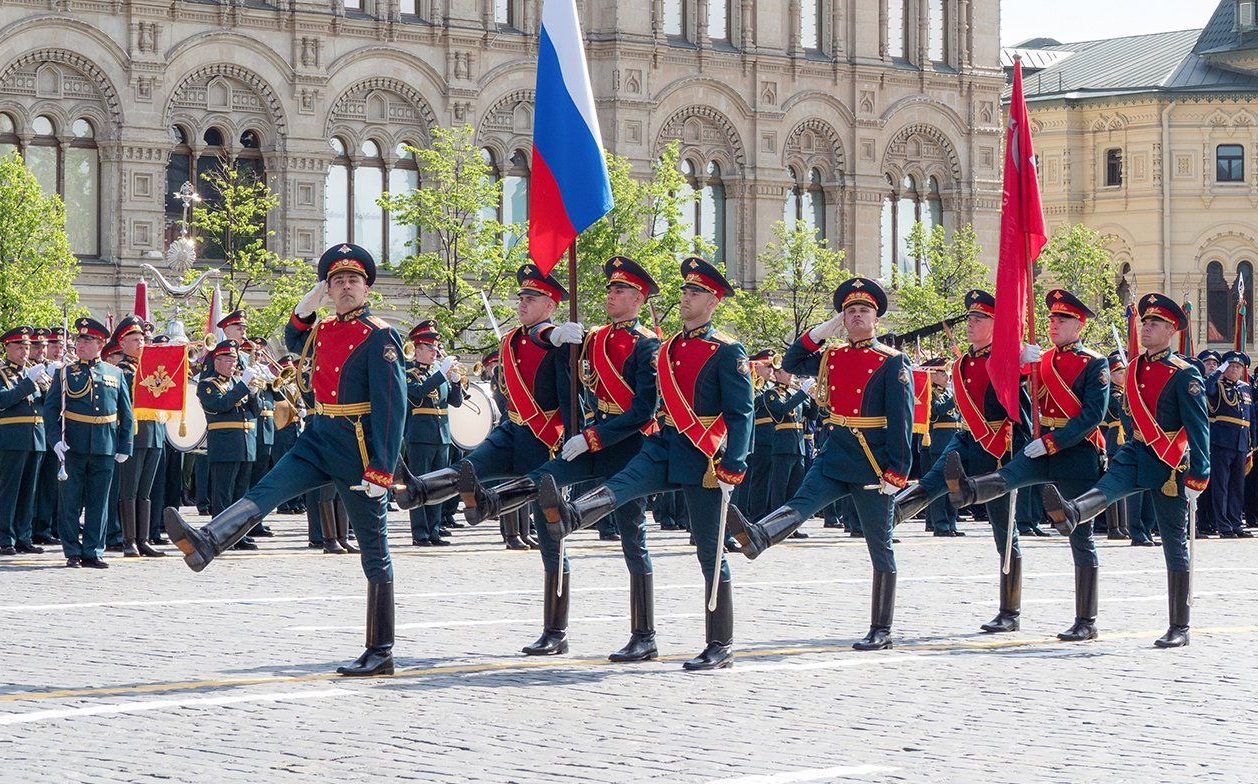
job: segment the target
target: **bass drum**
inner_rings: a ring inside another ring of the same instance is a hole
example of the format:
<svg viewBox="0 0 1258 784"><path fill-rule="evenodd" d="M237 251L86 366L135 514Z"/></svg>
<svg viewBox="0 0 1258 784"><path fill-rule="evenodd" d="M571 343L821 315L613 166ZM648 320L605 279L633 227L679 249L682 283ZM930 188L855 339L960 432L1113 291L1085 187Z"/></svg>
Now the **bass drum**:
<svg viewBox="0 0 1258 784"><path fill-rule="evenodd" d="M197 395L197 383L189 380L185 390L183 425L181 426L181 414L172 414L166 425L167 440L174 449L183 452L200 451L204 446L208 430L207 420Z"/></svg>
<svg viewBox="0 0 1258 784"><path fill-rule="evenodd" d="M447 408L452 441L461 450L469 452L482 443L499 420L500 415L494 402L490 385L483 382L471 382L464 391L464 400L461 406Z"/></svg>

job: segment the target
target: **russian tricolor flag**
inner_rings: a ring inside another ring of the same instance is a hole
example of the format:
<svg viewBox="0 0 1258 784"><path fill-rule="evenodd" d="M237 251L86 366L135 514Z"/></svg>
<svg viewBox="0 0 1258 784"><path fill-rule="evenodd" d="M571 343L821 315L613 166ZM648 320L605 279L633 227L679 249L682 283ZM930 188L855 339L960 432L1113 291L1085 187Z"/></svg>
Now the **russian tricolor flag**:
<svg viewBox="0 0 1258 784"><path fill-rule="evenodd" d="M534 262L545 274L550 272L579 234L612 209L613 201L575 0L544 0L538 61L533 146L533 167L529 196L529 251Z"/></svg>

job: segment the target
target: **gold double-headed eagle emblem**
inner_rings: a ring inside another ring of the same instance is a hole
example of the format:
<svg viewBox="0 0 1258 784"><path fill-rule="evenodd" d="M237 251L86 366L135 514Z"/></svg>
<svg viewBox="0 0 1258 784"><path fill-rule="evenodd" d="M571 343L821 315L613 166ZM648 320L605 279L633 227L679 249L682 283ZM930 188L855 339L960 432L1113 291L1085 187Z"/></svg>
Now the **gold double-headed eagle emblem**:
<svg viewBox="0 0 1258 784"><path fill-rule="evenodd" d="M164 365L158 365L154 371L140 381L139 385L146 388L155 397L160 397L175 386L175 381L171 375L167 372Z"/></svg>

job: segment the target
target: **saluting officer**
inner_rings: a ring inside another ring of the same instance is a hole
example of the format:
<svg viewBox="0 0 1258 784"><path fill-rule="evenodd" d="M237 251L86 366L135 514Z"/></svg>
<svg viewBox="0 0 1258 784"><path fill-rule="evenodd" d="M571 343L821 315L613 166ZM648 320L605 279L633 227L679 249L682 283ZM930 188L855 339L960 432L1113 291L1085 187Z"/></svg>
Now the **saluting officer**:
<svg viewBox="0 0 1258 784"><path fill-rule="evenodd" d="M605 305L610 323L590 329L582 343L558 352L560 393L570 389L568 350L580 352L582 384L593 404L589 421L565 442L560 455L525 475L490 489L474 487L476 504L468 513L488 519L524 507L537 498L541 482L548 481L560 488L606 480L620 472L639 451L645 437L659 429L655 419L658 398L654 361L660 340L638 320L648 298L659 293L657 283L638 263L619 255L606 261L603 271L607 280ZM608 657L613 661L643 661L657 656L653 609L653 571L646 542L645 496L625 502L611 515L630 577L631 640ZM523 651L533 655L564 653L569 649L566 631L569 602L569 562L560 563L559 541L546 531L538 531L548 590L544 598L544 628L541 637ZM562 570L564 581L560 595L549 590ZM567 404L566 395L561 394L561 405Z"/></svg>
<svg viewBox="0 0 1258 784"><path fill-rule="evenodd" d="M1080 337L1088 319L1096 315L1071 292L1055 288L1045 295L1049 316L1049 334L1054 347L1042 352L1038 346L1028 346L1023 353L1023 361L1038 362L1041 382L1039 408L1040 436L1026 445L1007 465L992 473L967 478L959 453L951 453L944 462L944 475L953 505L966 506L977 503L990 503L1022 487L1054 482L1070 498L1083 492L1099 479L1105 467L1105 440L1100 428L1109 404L1110 375L1107 358L1083 346ZM1096 638L1098 560L1091 525L1058 527L1059 532L1069 536L1075 573L1075 624L1056 636L1063 641L1082 641Z"/></svg>
<svg viewBox="0 0 1258 784"><path fill-rule="evenodd" d="M410 331L409 338L414 346L414 359L407 371L407 392L409 408L406 430L408 468L413 472L424 474L449 467L451 460L451 438L448 407L461 407L464 397L461 377L453 368L455 358L451 356L439 358L441 349L439 328L435 320L423 320ZM409 510L413 544L417 546L445 546L451 543L441 537L442 507L430 507L420 504Z"/></svg>
<svg viewBox="0 0 1258 784"><path fill-rule="evenodd" d="M131 454L134 424L130 393L122 370L99 360L99 355L109 335L106 326L89 317L81 317L73 323L77 361L64 366L56 373L44 405L55 432L64 432L64 438L54 446L54 451L65 466L67 479L59 484L59 533L67 567L108 568L103 559L108 498L116 464L126 463ZM79 521L81 515L83 519L81 535Z"/></svg>
<svg viewBox="0 0 1258 784"><path fill-rule="evenodd" d="M284 332L287 348L309 358L316 415L283 459L250 491L200 529L190 528L173 508L164 513L168 535L184 553L187 564L197 572L241 538L268 512L285 500L332 481L346 507L357 538L362 565L368 580L366 650L353 664L337 669L341 675L370 676L393 673L394 612L393 571L387 543L386 502L401 449L406 410L401 340L394 328L368 312L367 298L376 278L376 264L366 249L347 243L328 248L318 263L318 283L298 303ZM337 314L316 321L315 311L330 295Z"/></svg>
<svg viewBox="0 0 1258 784"><path fill-rule="evenodd" d="M210 514L217 516L244 496L249 487L251 465L256 456L256 428L258 402L249 385L255 376L255 368L247 367L238 378L236 374L239 363L239 343L233 339L226 339L217 343L209 354L214 374L201 380L198 385L197 394L207 419L206 458L208 462ZM235 544L238 549L258 549L245 537Z"/></svg>
<svg viewBox="0 0 1258 784"><path fill-rule="evenodd" d="M797 493L759 522L736 521L733 532L748 558L755 558L767 548L786 539L813 513L842 496L851 496L874 568L870 631L854 647L859 650L875 650L890 647L897 575L893 550L891 496L907 485L911 459L911 434L914 400L910 362L903 353L878 341L874 333L888 305L887 294L875 280L855 276L841 283L832 296L836 317L801 334L786 353L782 366L786 371L816 377L820 405L829 408L827 443ZM826 348L825 341L846 328L848 339L844 345Z"/></svg>
<svg viewBox="0 0 1258 784"><path fill-rule="evenodd" d="M24 325L10 329L1 336L6 358L0 368L0 555L12 555L18 553L42 553L43 549L32 542L32 520L39 463L38 459L46 448L44 423L39 410L43 402L42 393L50 377L43 364L28 363L34 328Z"/></svg>
<svg viewBox="0 0 1258 784"><path fill-rule="evenodd" d="M1167 566L1170 625L1166 634L1154 642L1157 647L1180 647L1189 643L1190 566L1187 536L1190 503L1195 503L1211 477L1209 429L1202 379L1194 365L1172 351L1169 345L1176 332L1188 327L1188 317L1175 301L1159 292L1143 296L1138 304L1143 352L1132 360L1128 373L1130 385L1127 402L1135 427L1135 438L1119 449L1105 475L1090 489L1067 501L1053 484L1042 486L1043 508L1059 531L1085 524L1117 500L1151 488Z"/></svg>
<svg viewBox="0 0 1258 784"><path fill-rule="evenodd" d="M151 514L151 495L166 436L165 424L157 418L157 412L135 412L136 421L132 458L117 469L119 486L119 515L122 526L126 557L160 557L166 555L149 545ZM136 316L128 314L116 327L113 339L123 350L124 356L119 365L124 374L128 390L135 390L137 382L136 376L145 344L144 321Z"/></svg>
<svg viewBox="0 0 1258 784"><path fill-rule="evenodd" d="M1245 529L1243 515L1245 464L1256 441L1252 388L1244 378L1250 363L1249 356L1242 351L1229 351L1222 355L1220 367L1205 380L1210 426L1211 503L1216 530L1222 538L1252 538L1252 534Z"/></svg>
<svg viewBox="0 0 1258 784"><path fill-rule="evenodd" d="M987 365L990 356L994 323L995 299L989 292L975 289L964 295L967 310L966 329L971 348L953 363L953 391L964 429L957 431L933 466L916 485L900 493L896 499L896 522L909 519L924 507L949 492L943 472L951 454L958 455L966 473L981 474L996 470L1024 447L1028 440L1031 415L1030 398L1024 387L1020 392L1020 411L1018 423L1011 420L990 382ZM1014 529L1008 574L1002 572L1000 580L1000 604L997 616L979 628L990 633L1016 631L1020 626L1022 570L1020 542ZM1004 556L1009 526L1014 525L1009 504L1004 500L984 505L999 555Z"/></svg>
<svg viewBox="0 0 1258 784"><path fill-rule="evenodd" d="M705 650L682 666L687 670L707 670L731 666L733 633L732 580L724 554L724 542L718 540L722 510L728 509L735 486L745 478L753 424L753 393L747 356L742 344L713 328L711 320L721 300L735 291L720 270L702 258L690 257L681 262L682 296L679 309L684 329L661 343L657 361L659 395L662 402L658 432L646 438L637 455L610 480L571 502L564 500L553 480L543 479L540 501L550 535L558 538L595 524L622 504L660 492L680 490L685 499L692 534L705 581ZM709 602L716 588L715 609Z"/></svg>
<svg viewBox="0 0 1258 784"><path fill-rule="evenodd" d="M923 465L933 466L942 456L957 431L962 427L954 396L948 389L949 362L941 356L926 361L923 366L929 373L931 393L929 424L929 444L924 446ZM958 512L946 495L935 499L926 509L927 522L935 537L964 537L966 533L957 529Z"/></svg>

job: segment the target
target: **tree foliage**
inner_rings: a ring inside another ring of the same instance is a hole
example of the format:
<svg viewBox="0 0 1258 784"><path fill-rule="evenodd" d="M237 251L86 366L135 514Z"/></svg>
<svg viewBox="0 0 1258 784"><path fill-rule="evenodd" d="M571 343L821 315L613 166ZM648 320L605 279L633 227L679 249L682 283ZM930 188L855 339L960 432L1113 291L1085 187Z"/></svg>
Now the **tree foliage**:
<svg viewBox="0 0 1258 784"><path fill-rule="evenodd" d="M511 318L512 309L496 302L514 292L516 270L526 259L525 229L518 225L504 225L496 219L502 184L492 178L490 166L483 158L472 127L466 126L451 128L433 128L431 144L425 148L409 148L417 160L421 187L409 191L382 195L378 203L392 212L397 223L418 226L420 240L409 243L413 252L394 266L405 284L412 289L411 313L418 318L434 318L454 350L481 351L495 342L485 315L481 292L488 297L500 323Z"/></svg>
<svg viewBox="0 0 1258 784"><path fill-rule="evenodd" d="M1081 224L1069 224L1058 227L1043 249L1038 260L1039 274L1035 282L1038 331L1041 344L1047 344L1047 311L1044 300L1047 292L1053 288L1064 288L1078 297L1098 315L1089 320L1083 335L1083 342L1102 354L1114 349L1111 325L1118 328L1120 335L1125 333L1124 307L1117 295L1118 266L1104 245L1104 238L1097 232Z"/></svg>
<svg viewBox="0 0 1258 784"><path fill-rule="evenodd" d="M757 257L765 274L755 290L742 289L724 309L721 320L752 351L764 348L786 349L804 329L828 319L832 314L832 297L837 285L852 275L844 266L844 251L830 249L826 240L818 238L815 231L802 220L789 227L783 220L774 225L774 239Z"/></svg>
<svg viewBox="0 0 1258 784"><path fill-rule="evenodd" d="M896 273L893 277L893 309L889 323L891 329L902 334L940 322L965 312L964 297L969 290L988 287L988 267L979 258L982 252L972 226L967 224L950 233L942 226L937 224L929 233L919 221L910 230L908 244L914 256L924 260L925 274L920 281L915 276ZM947 353L953 345L944 331L922 341L923 352Z"/></svg>
<svg viewBox="0 0 1258 784"><path fill-rule="evenodd" d="M74 284L79 267L65 230L65 208L58 195L44 196L35 177L25 166L20 156L15 152L0 158L0 331L22 324L37 326L60 326L65 318L73 318L81 313Z"/></svg>

